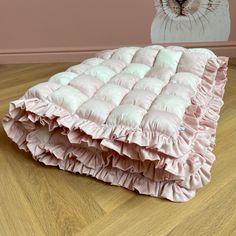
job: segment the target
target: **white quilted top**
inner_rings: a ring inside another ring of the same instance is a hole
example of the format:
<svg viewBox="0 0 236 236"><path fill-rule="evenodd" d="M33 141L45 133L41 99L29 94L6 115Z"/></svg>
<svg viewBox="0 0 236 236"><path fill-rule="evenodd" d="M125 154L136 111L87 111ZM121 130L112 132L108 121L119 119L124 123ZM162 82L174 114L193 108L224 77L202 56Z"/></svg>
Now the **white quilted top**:
<svg viewBox="0 0 236 236"><path fill-rule="evenodd" d="M71 67L65 72L59 73L51 77L46 85L37 85L47 87L48 94L44 94L43 97L85 120L89 120L98 124L104 124L114 126L122 126L150 131L159 131L169 135L174 135L179 132L185 111L188 106L191 102L191 97L196 93L197 87L200 82L208 58L214 56L209 50L203 49L192 49L188 50L180 47L174 47L164 48L160 46L150 46L145 48L131 47L105 51L99 54L94 58L87 59L80 64ZM54 83L61 85L56 88ZM40 90L34 87L29 93L33 90Z"/></svg>

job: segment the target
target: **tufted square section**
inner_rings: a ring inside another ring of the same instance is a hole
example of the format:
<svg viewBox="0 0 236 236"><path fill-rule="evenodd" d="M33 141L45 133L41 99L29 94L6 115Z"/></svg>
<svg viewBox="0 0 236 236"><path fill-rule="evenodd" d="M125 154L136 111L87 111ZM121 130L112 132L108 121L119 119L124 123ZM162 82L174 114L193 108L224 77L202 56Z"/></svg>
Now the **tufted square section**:
<svg viewBox="0 0 236 236"><path fill-rule="evenodd" d="M152 67L150 71L146 74L146 77L155 78L156 78L163 81L166 85L170 80L171 76L175 75L174 74L172 70L171 72L171 70L166 68L162 68L158 69L159 68L154 68Z"/></svg>
<svg viewBox="0 0 236 236"><path fill-rule="evenodd" d="M117 51L115 50L106 50L104 51L98 52L96 55L96 57L106 60L111 59L112 55Z"/></svg>
<svg viewBox="0 0 236 236"><path fill-rule="evenodd" d="M73 72L77 74L77 75L81 75L82 74L92 66L88 64L79 64L77 65L72 66L67 69L67 72Z"/></svg>
<svg viewBox="0 0 236 236"><path fill-rule="evenodd" d="M163 89L162 94L165 95L171 95L181 97L187 101L190 101L190 98L194 96L195 92L194 90L187 86L183 86L182 84L172 83L170 83Z"/></svg>
<svg viewBox="0 0 236 236"><path fill-rule="evenodd" d="M122 104L130 104L142 107L142 108L147 110L148 109L155 98L156 96L156 94L152 92L143 90L135 90L130 92L124 97L124 98L121 103Z"/></svg>
<svg viewBox="0 0 236 236"><path fill-rule="evenodd" d="M86 64L92 66L96 66L102 64L103 61L104 63L104 59L100 58L90 58L85 60L81 63L84 64Z"/></svg>
<svg viewBox="0 0 236 236"><path fill-rule="evenodd" d="M184 53L190 52L189 51L189 50L180 46L169 46L165 48L167 49L175 51L178 51Z"/></svg>
<svg viewBox="0 0 236 236"><path fill-rule="evenodd" d="M201 80L201 78L191 73L185 72L178 72L180 73L176 73L171 79L171 83L178 83L178 84L187 86L195 91L197 90L197 86L200 84Z"/></svg>
<svg viewBox="0 0 236 236"><path fill-rule="evenodd" d="M91 99L81 105L76 112L79 116L80 117L87 120L90 120L99 124L104 123L106 120L111 111L113 110L115 106L108 102L103 101L95 99Z"/></svg>
<svg viewBox="0 0 236 236"><path fill-rule="evenodd" d="M117 73L119 73L126 67L126 63L123 62L123 61L116 59L111 59L109 60L105 60L102 64L103 66L107 66L108 67Z"/></svg>
<svg viewBox="0 0 236 236"><path fill-rule="evenodd" d="M45 83L40 83L32 87L25 93L25 97L28 99L37 97L38 98L44 100L54 91L60 88L61 86L62 85L57 83L51 82L43 82Z"/></svg>
<svg viewBox="0 0 236 236"><path fill-rule="evenodd" d="M165 85L165 84L162 80L155 78L146 78L139 80L135 85L133 89L136 90L143 90L152 92L156 94L156 95L160 94L160 93L162 89Z"/></svg>
<svg viewBox="0 0 236 236"><path fill-rule="evenodd" d="M169 69L174 72L176 72L179 61L182 55L182 52L178 51L176 51L169 49L161 49L157 56L154 66L155 67L158 69L164 68Z"/></svg>
<svg viewBox="0 0 236 236"><path fill-rule="evenodd" d="M200 77L202 76L205 69L205 66L208 59L208 57L206 54L190 52L186 52L188 53L184 53L179 62L177 72L187 72L192 73Z"/></svg>
<svg viewBox="0 0 236 236"><path fill-rule="evenodd" d="M125 68L123 72L133 74L141 78L143 78L145 75L150 69L151 68L143 64L132 63L130 64Z"/></svg>
<svg viewBox="0 0 236 236"><path fill-rule="evenodd" d="M152 67L156 58L158 51L159 53L160 48L156 49L148 48L142 48L144 49L140 49L135 55L132 61L132 63L143 64L148 65L146 66Z"/></svg>
<svg viewBox="0 0 236 236"><path fill-rule="evenodd" d="M87 75L81 75L77 77L70 82L69 85L77 89L86 95L86 96L91 97L95 94L96 91L104 85L104 82L101 80L93 76Z"/></svg>
<svg viewBox="0 0 236 236"><path fill-rule="evenodd" d="M161 95L159 96L158 96L152 105L150 109L153 110L164 111L172 113L176 115L181 119L182 119L185 112L186 106L187 108L187 104L186 100L181 97L172 95Z"/></svg>
<svg viewBox="0 0 236 236"><path fill-rule="evenodd" d="M72 113L75 113L79 106L89 98L78 90L70 86L63 86L52 93L47 97L48 101L52 102L65 109Z"/></svg>
<svg viewBox="0 0 236 236"><path fill-rule="evenodd" d="M112 77L116 74L113 70L106 66L99 65L97 66L92 67L85 71L85 74L88 75L96 77L103 81L105 83L107 83L111 78Z"/></svg>
<svg viewBox="0 0 236 236"><path fill-rule="evenodd" d="M154 132L161 132L167 135L173 136L177 134L178 132L178 128L180 124L181 121L178 116L174 115L171 113L164 111L156 111L152 110L145 115L142 121L141 126L144 130L148 130Z"/></svg>
<svg viewBox="0 0 236 236"><path fill-rule="evenodd" d="M159 45L150 45L143 48L146 49L158 50L158 51L164 48L163 46Z"/></svg>
<svg viewBox="0 0 236 236"><path fill-rule="evenodd" d="M208 59L216 57L216 56L213 52L208 49L204 48L191 48L189 49L188 50L188 51L194 54L195 53L200 54L198 53L203 54L206 56L207 56Z"/></svg>
<svg viewBox="0 0 236 236"><path fill-rule="evenodd" d="M59 83L57 84L65 85L69 84L70 81L74 79L74 78L78 76L78 74L73 72L67 71L69 72L61 72L56 74L49 79L50 82Z"/></svg>
<svg viewBox="0 0 236 236"><path fill-rule="evenodd" d="M119 74L118 74L111 79L110 82L111 83L116 84L123 87L129 89L130 91L133 87L140 79L139 77L132 74L127 73L123 72Z"/></svg>
<svg viewBox="0 0 236 236"><path fill-rule="evenodd" d="M118 106L123 98L129 91L129 90L117 85L108 83L104 86L95 94L94 98L99 99L104 101L109 102L117 106Z"/></svg>
<svg viewBox="0 0 236 236"><path fill-rule="evenodd" d="M115 108L108 117L106 123L110 125L118 125L130 127L134 128L139 126L146 112L146 110L138 106L133 105L129 104L123 104L125 105L121 105Z"/></svg>
<svg viewBox="0 0 236 236"><path fill-rule="evenodd" d="M118 59L123 61L127 64L131 63L132 60L135 53L137 52L139 48L137 47L123 47L125 48L120 48L115 51L111 58L114 59Z"/></svg>

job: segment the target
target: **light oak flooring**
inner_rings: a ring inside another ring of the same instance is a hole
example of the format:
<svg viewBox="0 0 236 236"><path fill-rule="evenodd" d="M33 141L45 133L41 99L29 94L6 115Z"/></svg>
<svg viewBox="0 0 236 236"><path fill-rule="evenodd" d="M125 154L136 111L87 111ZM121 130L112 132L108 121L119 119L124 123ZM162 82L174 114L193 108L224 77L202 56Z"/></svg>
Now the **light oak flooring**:
<svg viewBox="0 0 236 236"><path fill-rule="evenodd" d="M121 235L175 235L202 235L206 236L215 235L225 236L230 235L236 235L236 60L231 60L231 64L228 74L228 81L224 98L225 104L221 112L221 117L217 133L217 142L215 153L217 157L212 170L212 180L210 184L199 190L195 198L187 203L175 203L151 197L143 196L119 187L111 186L95 179L62 171L56 168L48 167L34 161L29 154L18 150L17 146L8 138L0 125L0 235L23 235L95 235L106 235L110 236ZM48 77L67 68L71 64L27 64L23 65L0 65L0 119L7 111L9 102L20 97L30 87L42 81L46 81Z"/></svg>

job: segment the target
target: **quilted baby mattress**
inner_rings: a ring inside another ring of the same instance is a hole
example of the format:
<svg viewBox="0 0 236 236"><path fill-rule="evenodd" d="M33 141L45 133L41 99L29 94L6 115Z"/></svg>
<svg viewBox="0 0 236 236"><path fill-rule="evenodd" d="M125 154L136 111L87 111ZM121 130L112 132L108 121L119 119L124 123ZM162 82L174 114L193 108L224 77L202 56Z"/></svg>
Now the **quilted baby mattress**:
<svg viewBox="0 0 236 236"><path fill-rule="evenodd" d="M46 82L38 84L30 89L20 98L10 103L9 113L3 118L3 126L8 136L17 144L19 148L31 153L34 159L50 166L57 166L61 169L91 176L114 185L122 186L128 189L138 191L139 193L167 199L177 202L184 202L193 198L197 189L207 184L210 180L210 171L215 158L213 151L215 140L216 128L220 110L223 103L222 99L226 82L227 58L223 57L218 57L212 52L206 49L187 49L180 47L165 47L155 45L142 48L138 47L129 47L103 51L99 53L93 58L88 59L83 62L53 76Z"/></svg>

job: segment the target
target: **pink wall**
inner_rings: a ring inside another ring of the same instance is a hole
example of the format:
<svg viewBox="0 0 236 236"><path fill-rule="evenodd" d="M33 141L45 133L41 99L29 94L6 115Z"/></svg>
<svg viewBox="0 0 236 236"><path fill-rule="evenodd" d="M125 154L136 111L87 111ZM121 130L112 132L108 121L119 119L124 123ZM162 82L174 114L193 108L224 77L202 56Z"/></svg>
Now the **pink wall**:
<svg viewBox="0 0 236 236"><path fill-rule="evenodd" d="M152 0L119 0L100 0L98 1L92 0L25 0L0 0L0 63L12 63L62 61L77 61L89 56L98 50L122 46L150 44L150 28L155 12ZM211 47L221 54L226 54L232 56L236 56L236 14L231 14L233 24L229 43L224 43L204 44L203 46ZM231 9L236 9L236 0L229 0L231 3Z"/></svg>
<svg viewBox="0 0 236 236"><path fill-rule="evenodd" d="M236 46L236 15L235 11L236 7L236 1L234 0L229 0L231 13L231 34L229 39L230 41L234 41L234 42Z"/></svg>

